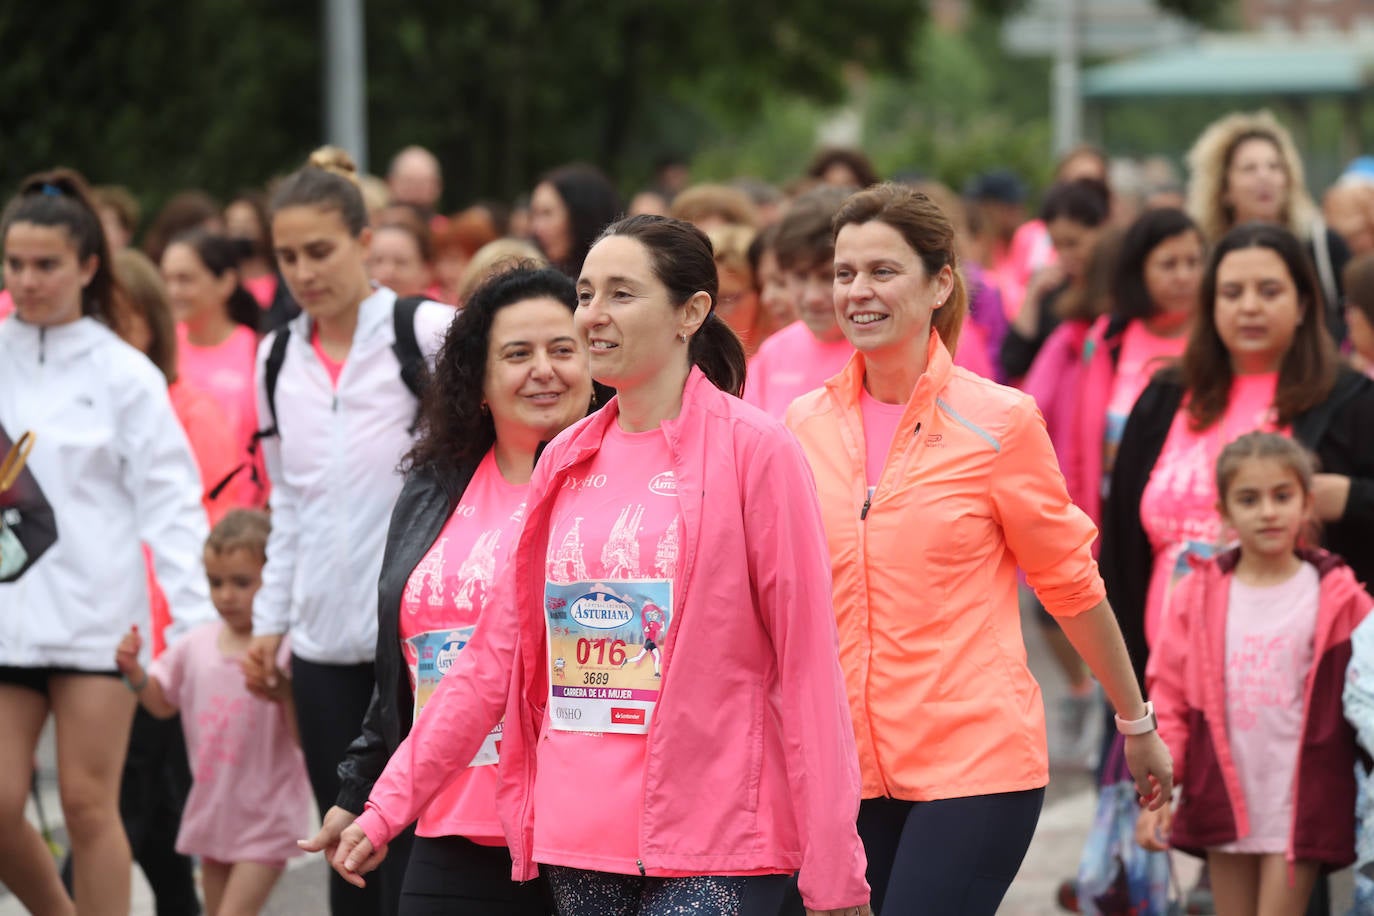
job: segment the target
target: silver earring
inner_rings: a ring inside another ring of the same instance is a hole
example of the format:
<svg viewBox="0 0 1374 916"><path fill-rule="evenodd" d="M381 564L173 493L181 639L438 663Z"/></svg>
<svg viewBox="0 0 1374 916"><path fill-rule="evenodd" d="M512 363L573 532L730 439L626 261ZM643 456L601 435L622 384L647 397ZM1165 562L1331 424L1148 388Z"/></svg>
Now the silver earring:
<svg viewBox="0 0 1374 916"><path fill-rule="evenodd" d="M685 332L681 332L679 336L682 343L687 343L688 337Z"/></svg>

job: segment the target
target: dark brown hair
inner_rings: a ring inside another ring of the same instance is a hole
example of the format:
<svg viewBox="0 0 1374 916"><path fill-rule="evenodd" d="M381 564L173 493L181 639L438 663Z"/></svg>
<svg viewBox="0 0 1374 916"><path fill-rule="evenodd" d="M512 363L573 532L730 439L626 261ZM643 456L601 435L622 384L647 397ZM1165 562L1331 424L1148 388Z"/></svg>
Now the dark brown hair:
<svg viewBox="0 0 1374 916"><path fill-rule="evenodd" d="M1343 284L1346 304L1354 307L1364 314L1367 319L1374 323L1374 252L1360 255L1350 260L1343 270Z"/></svg>
<svg viewBox="0 0 1374 916"><path fill-rule="evenodd" d="M968 297L957 259L953 226L946 214L927 195L908 186L885 183L851 195L834 217L833 232L834 236L846 225L881 222L896 230L920 259L929 278L934 278L946 265L952 269L954 286L951 296L932 316L932 326L949 352L955 353L968 309Z"/></svg>
<svg viewBox="0 0 1374 916"><path fill-rule="evenodd" d="M572 279L576 281L588 251L602 233L623 211L615 187L602 171L588 164L574 163L556 169L544 175L539 182L551 184L567 209L570 249L566 260L556 266Z"/></svg>
<svg viewBox="0 0 1374 916"><path fill-rule="evenodd" d="M137 199L126 187L115 185L105 185L92 188L92 200L98 208L107 208L114 212L121 226L132 239L136 231L141 213Z"/></svg>
<svg viewBox="0 0 1374 916"><path fill-rule="evenodd" d="M1334 388L1340 360L1322 317L1322 294L1313 267L1298 239L1288 229L1272 224L1253 222L1234 227L1221 238L1210 258L1200 286L1200 308L1182 359L1183 381L1189 394L1188 409L1193 430L1202 431L1216 423L1227 410L1234 375L1231 356L1218 332L1215 317L1218 266L1233 251L1262 247L1274 252L1283 261L1297 292L1302 319L1280 367L1274 405L1279 425L1288 426L1298 415L1322 403Z"/></svg>
<svg viewBox="0 0 1374 916"><path fill-rule="evenodd" d="M718 276L711 243L702 231L690 223L673 218L650 215L639 215L620 220L608 227L600 238L622 236L635 239L648 249L651 268L657 280L664 285L674 306L680 308L697 292L706 292L710 298L710 310L706 319L689 341L689 359L720 389L737 397L742 395L746 374L746 358L743 346L736 334L715 312L718 295Z"/></svg>
<svg viewBox="0 0 1374 916"><path fill-rule="evenodd" d="M1053 184L1047 191L1040 210L1040 217L1043 222L1050 223L1057 219L1067 219L1084 227L1095 228L1106 223L1110 213L1110 194L1106 184L1099 180L1087 178Z"/></svg>
<svg viewBox="0 0 1374 916"><path fill-rule="evenodd" d="M1155 208L1144 211L1131 225L1122 238L1112 290L1113 313L1125 319L1147 319L1153 317L1158 309L1151 297L1145 281L1145 265L1150 255L1165 241L1190 232L1202 242L1202 233L1194 221L1183 211L1175 208Z"/></svg>
<svg viewBox="0 0 1374 916"><path fill-rule="evenodd" d="M7 238L9 229L16 223L23 222L45 227L65 229L75 248L79 262L84 262L93 256L97 258L97 268L91 280L81 291L82 314L94 317L113 328L116 285L113 275L108 241L85 179L73 169L59 168L30 176L21 183L19 193L8 204L0 221L0 240Z"/></svg>
<svg viewBox="0 0 1374 916"><path fill-rule="evenodd" d="M173 238L167 247L177 244L184 245L191 249L205 268L216 278L221 278L229 271L235 271L238 278L225 304L227 316L236 323L258 332L262 318L262 310L255 299L243 285L239 274L240 258L239 246L227 236L200 229L196 229Z"/></svg>
<svg viewBox="0 0 1374 916"><path fill-rule="evenodd" d="M207 192L192 189L177 193L158 211L144 238L143 251L156 263L160 264L166 248L173 239L194 230L203 228L221 218L220 208Z"/></svg>
<svg viewBox="0 0 1374 916"><path fill-rule="evenodd" d="M1311 494L1315 474L1319 465L1317 457L1295 440L1280 434L1255 431L1240 436L1225 446L1220 453L1215 468L1216 489L1219 501L1224 507L1229 489L1243 462L1253 458L1278 460L1295 473L1305 494Z"/></svg>
<svg viewBox="0 0 1374 916"><path fill-rule="evenodd" d="M143 352L163 374L169 385L178 379L178 347L174 320L172 316L166 290L159 270L145 254L133 248L125 248L113 256L113 270L119 284L114 329L121 337L126 339L128 320L133 317L142 319L148 330L149 342Z"/></svg>
<svg viewBox="0 0 1374 916"><path fill-rule="evenodd" d="M822 179L828 169L834 165L843 165L853 173L858 181L860 190L880 182L880 178L868 157L860 150L843 147L831 147L819 150L812 159L806 171L806 175L815 179Z"/></svg>
<svg viewBox="0 0 1374 916"><path fill-rule="evenodd" d="M576 308L576 292L572 281L558 270L525 260L491 277L478 286L448 328L423 397L417 439L402 463L403 470L425 469L447 482L464 463L477 463L497 439L491 414L482 409L491 328L496 315L504 308L531 299L550 298L566 306L571 314Z"/></svg>
<svg viewBox="0 0 1374 916"><path fill-rule="evenodd" d="M273 193L271 200L271 211L274 216L285 208L307 206L338 212L352 235L358 237L369 224L369 216L357 176L357 167L351 157L342 149L326 146L315 150L303 167L282 180Z"/></svg>
<svg viewBox="0 0 1374 916"><path fill-rule="evenodd" d="M1091 321L1112 310L1113 282L1117 273L1123 235L1122 229L1106 228L1099 235L1090 253L1084 270L1083 281L1080 288L1068 288L1055 299L1055 310L1061 320Z"/></svg>
<svg viewBox="0 0 1374 916"><path fill-rule="evenodd" d="M832 186L819 186L799 195L787 210L779 224L773 239L773 246L780 267L786 270L808 269L813 266L833 261L835 229L834 217L854 190Z"/></svg>

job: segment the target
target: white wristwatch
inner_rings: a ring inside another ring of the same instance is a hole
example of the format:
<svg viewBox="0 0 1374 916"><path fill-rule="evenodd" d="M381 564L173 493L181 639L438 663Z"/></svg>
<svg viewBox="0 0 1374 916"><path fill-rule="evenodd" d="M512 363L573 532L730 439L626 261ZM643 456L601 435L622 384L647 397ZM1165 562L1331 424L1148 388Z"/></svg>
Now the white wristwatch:
<svg viewBox="0 0 1374 916"><path fill-rule="evenodd" d="M1123 720L1119 714L1114 717L1116 726L1120 734L1127 736L1138 736L1157 730L1157 720L1152 702L1148 701L1144 703L1146 711L1143 717L1133 720Z"/></svg>

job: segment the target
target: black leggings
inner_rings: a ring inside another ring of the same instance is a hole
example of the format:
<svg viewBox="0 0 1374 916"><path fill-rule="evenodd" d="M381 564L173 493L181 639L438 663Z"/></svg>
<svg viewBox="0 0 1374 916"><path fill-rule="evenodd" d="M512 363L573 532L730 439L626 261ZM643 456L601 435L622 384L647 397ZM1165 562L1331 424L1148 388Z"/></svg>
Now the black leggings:
<svg viewBox="0 0 1374 916"><path fill-rule="evenodd" d="M314 663L293 655L291 673L292 691L296 706L299 733L308 775L321 817L335 804L340 788L337 769L350 743L360 734L362 721L370 703L375 682L373 664L338 665ZM330 912L335 916L384 916L395 913L409 844L405 834L390 845L387 860L363 890L352 886L331 870L329 877Z"/></svg>
<svg viewBox="0 0 1374 916"><path fill-rule="evenodd" d="M873 912L895 916L918 912L926 916L993 916L1020 866L1035 830L1044 797L1044 788L1024 791L921 802L881 798L862 800L857 823L868 859L867 877L872 891Z"/></svg>
<svg viewBox="0 0 1374 916"><path fill-rule="evenodd" d="M689 913L699 916L777 916L790 878L786 875L729 876L698 876L679 878L659 878L614 874L541 864L541 872L546 873L560 916L672 916Z"/></svg>
<svg viewBox="0 0 1374 916"><path fill-rule="evenodd" d="M546 916L554 912L546 881L542 878L519 884L511 879L512 862L508 848L479 845L464 837L415 837L400 899L400 916Z"/></svg>

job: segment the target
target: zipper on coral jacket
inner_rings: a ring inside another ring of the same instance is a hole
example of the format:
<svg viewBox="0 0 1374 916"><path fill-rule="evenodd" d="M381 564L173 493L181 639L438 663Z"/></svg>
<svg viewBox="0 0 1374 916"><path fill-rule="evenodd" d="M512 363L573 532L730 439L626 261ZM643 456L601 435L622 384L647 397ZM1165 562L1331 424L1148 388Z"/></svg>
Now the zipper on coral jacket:
<svg viewBox="0 0 1374 916"><path fill-rule="evenodd" d="M860 513L860 521L866 520L867 515L871 506L872 500L872 495L870 492L866 497Z"/></svg>
<svg viewBox="0 0 1374 916"><path fill-rule="evenodd" d="M641 876L646 876L646 872L645 867L641 859L637 859L636 862L639 872Z"/></svg>

